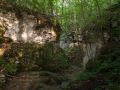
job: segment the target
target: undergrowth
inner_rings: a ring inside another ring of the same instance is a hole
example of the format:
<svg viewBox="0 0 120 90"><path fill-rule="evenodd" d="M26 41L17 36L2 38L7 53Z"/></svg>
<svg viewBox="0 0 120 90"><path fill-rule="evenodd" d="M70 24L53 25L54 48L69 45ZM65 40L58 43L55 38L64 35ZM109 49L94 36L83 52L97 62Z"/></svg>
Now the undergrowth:
<svg viewBox="0 0 120 90"><path fill-rule="evenodd" d="M118 43L110 43L108 44L102 48L102 50L100 54L96 59L95 61L91 61L93 60L89 61L89 63L87 65L86 70L78 75L77 80L84 81L88 81L92 83L95 82L95 84L91 85L92 90L103 90L103 88L110 90L120 90L120 76L119 78L120 74L120 44Z"/></svg>

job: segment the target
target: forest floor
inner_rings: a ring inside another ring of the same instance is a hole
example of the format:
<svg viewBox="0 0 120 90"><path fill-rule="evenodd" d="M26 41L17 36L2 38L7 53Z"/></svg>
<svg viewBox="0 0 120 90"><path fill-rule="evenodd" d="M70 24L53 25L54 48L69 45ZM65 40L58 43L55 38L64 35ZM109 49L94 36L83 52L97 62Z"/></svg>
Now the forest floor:
<svg viewBox="0 0 120 90"><path fill-rule="evenodd" d="M61 72L55 73L47 71L36 71L22 72L12 78L9 79L7 85L6 83L6 88L5 86L4 90L66 90L69 86L70 83L76 80L76 76L80 73L81 69L79 66L77 66L71 65L69 68Z"/></svg>

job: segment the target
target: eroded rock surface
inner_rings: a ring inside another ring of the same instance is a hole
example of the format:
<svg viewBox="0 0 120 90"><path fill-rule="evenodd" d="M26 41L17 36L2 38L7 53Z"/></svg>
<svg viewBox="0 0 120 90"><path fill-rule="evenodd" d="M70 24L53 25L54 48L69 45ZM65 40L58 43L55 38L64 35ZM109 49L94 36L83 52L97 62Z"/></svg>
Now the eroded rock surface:
<svg viewBox="0 0 120 90"><path fill-rule="evenodd" d="M43 44L47 42L56 41L58 37L57 36L57 31L58 33L56 26L52 24L52 22L44 16L41 15L37 16L30 14L29 14L26 12L21 12L19 16L14 12L1 12L0 15L0 26L3 27L4 27L4 32L3 36L6 37L10 38L15 42L23 42L36 43Z"/></svg>

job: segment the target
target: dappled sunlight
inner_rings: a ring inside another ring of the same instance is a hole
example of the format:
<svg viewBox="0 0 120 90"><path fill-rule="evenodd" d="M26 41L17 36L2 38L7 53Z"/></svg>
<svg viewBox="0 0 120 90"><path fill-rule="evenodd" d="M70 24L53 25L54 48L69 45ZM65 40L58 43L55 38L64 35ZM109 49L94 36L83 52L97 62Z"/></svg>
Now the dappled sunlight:
<svg viewBox="0 0 120 90"><path fill-rule="evenodd" d="M0 48L0 56L4 56L3 55L5 51L5 49L4 48Z"/></svg>
<svg viewBox="0 0 120 90"><path fill-rule="evenodd" d="M21 36L25 42L27 42L27 38L28 36L26 32L23 32Z"/></svg>
<svg viewBox="0 0 120 90"><path fill-rule="evenodd" d="M7 13L3 16L1 12L0 15L1 13L0 17L0 21L1 25L4 25L5 29L6 29L4 34L2 35L5 37L11 38L13 41L14 42L20 42L18 41L27 42L32 42L41 44L45 44L47 42L56 41L57 37L56 31L55 31L53 27L49 26L50 27L46 26L37 28L39 30L36 30L36 27L38 24L36 21L37 20L33 17L35 16L24 14L23 13L23 18L24 16L23 20L16 19L18 18L14 15L16 14L11 13ZM40 19L39 22L42 22ZM42 24L40 23L39 23L40 26Z"/></svg>
<svg viewBox="0 0 120 90"><path fill-rule="evenodd" d="M11 37L11 38L13 41L17 41L17 37L14 33Z"/></svg>
<svg viewBox="0 0 120 90"><path fill-rule="evenodd" d="M120 4L119 0L0 0L0 90L120 90L120 24Z"/></svg>

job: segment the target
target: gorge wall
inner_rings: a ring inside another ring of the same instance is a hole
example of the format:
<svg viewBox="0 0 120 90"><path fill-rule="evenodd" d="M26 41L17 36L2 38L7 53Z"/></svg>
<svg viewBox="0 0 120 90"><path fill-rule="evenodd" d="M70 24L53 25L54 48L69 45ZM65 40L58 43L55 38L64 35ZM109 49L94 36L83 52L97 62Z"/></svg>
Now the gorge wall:
<svg viewBox="0 0 120 90"><path fill-rule="evenodd" d="M24 10L17 7L4 2L1 2L0 7L1 8L0 11L0 28L1 26L0 31L2 32L2 36L5 37L9 38L13 40L13 42L23 42L34 43L45 44L47 42L57 41L59 34L58 36L59 31L56 25L55 26L47 15L38 13L33 11L31 11L28 9L24 9Z"/></svg>

